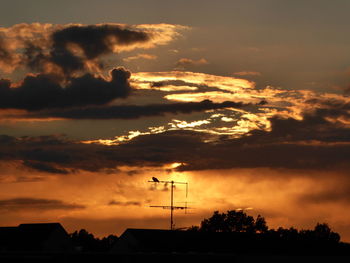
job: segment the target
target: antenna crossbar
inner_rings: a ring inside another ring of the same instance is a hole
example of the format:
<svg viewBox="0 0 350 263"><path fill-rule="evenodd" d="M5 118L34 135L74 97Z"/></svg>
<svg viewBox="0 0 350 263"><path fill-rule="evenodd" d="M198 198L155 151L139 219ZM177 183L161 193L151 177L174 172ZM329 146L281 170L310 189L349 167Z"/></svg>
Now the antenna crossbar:
<svg viewBox="0 0 350 263"><path fill-rule="evenodd" d="M153 183L158 183L171 184L171 191L170 202L170 206L149 206L152 207L156 207L166 209L170 209L170 229L172 230L174 229L173 216L173 210L180 209L185 209L185 212L188 207L187 206L174 206L174 190L175 184L182 184L186 185L186 199L188 195L188 183L186 182L169 181L159 180L157 178L153 177L152 180L147 181Z"/></svg>
<svg viewBox="0 0 350 263"><path fill-rule="evenodd" d="M160 206L155 205L151 206L148 206L153 208L157 207L155 208L171 209L175 209L173 210L178 209L191 209L190 207L184 206L172 206L174 207L169 206L165 206L159 205Z"/></svg>

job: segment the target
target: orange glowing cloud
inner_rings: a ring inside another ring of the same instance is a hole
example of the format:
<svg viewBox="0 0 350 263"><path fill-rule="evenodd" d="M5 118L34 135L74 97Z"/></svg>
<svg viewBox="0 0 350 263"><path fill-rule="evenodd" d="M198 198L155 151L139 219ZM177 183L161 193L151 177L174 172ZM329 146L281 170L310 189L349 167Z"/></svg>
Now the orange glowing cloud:
<svg viewBox="0 0 350 263"><path fill-rule="evenodd" d="M253 71L242 71L238 72L234 72L233 75L240 76L240 77L247 76L259 76L263 75L259 72Z"/></svg>
<svg viewBox="0 0 350 263"><path fill-rule="evenodd" d="M135 56L131 56L123 59L123 61L128 62L135 60L142 59L150 60L154 60L158 58L157 57L156 55L146 54L138 54Z"/></svg>
<svg viewBox="0 0 350 263"><path fill-rule="evenodd" d="M195 66L197 66L206 65L210 63L205 59L203 58L196 60L191 59L187 58L180 58L176 63L176 69L184 70L185 69L188 67Z"/></svg>
<svg viewBox="0 0 350 263"><path fill-rule="evenodd" d="M255 86L254 82L242 79L207 74L203 73L199 73L184 71L172 71L168 72L142 72L134 73L131 79L133 81L136 83L169 81L180 80L189 83L200 85L206 85L218 88L222 90L233 92L238 91L242 89L251 89Z"/></svg>
<svg viewBox="0 0 350 263"><path fill-rule="evenodd" d="M28 67L37 70L40 66L40 71L58 73L53 69L52 71L48 70L54 66L63 59L54 57L60 54L55 51L56 48L66 49L65 55L70 55L64 58L69 60L70 64L65 66L71 66L79 60L82 61L78 63L89 64L84 66L85 70L96 71L102 65L95 59L101 55L116 53L138 49L149 49L161 45L165 45L181 36L181 32L190 28L181 25L161 24L152 24L130 25L110 23L92 25L74 24L56 25L58 24L43 24L39 23L27 24L17 24L11 27L0 27L0 45L2 60L1 58L0 69L9 73L17 68ZM103 35L103 39L92 38L93 43L81 45L82 39L78 38L88 31L94 31L101 30L105 32L98 37ZM138 58L154 59L148 55L141 54ZM75 33L70 33L67 31L78 31ZM94 48L85 48L88 46L94 46ZM98 53L95 52L102 48Z"/></svg>

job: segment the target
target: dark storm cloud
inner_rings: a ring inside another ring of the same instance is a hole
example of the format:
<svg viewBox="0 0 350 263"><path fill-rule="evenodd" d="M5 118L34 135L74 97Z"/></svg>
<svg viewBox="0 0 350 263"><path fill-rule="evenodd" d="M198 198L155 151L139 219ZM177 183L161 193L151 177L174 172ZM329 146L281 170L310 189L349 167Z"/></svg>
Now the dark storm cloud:
<svg viewBox="0 0 350 263"><path fill-rule="evenodd" d="M151 163L163 163L178 162L187 164L177 168L181 170L195 170L237 168L248 168L263 167L297 169L344 169L350 165L350 130L347 126L327 120L328 115L321 111L316 111L313 113L305 114L303 120L274 117L270 119L271 125L271 131L253 130L247 135L233 139L224 136L212 143L204 143L212 135L186 131L175 131L146 136L140 136L126 144L120 145L119 149L126 153L131 149L135 152L134 161L142 159L141 154L148 156L144 160Z"/></svg>
<svg viewBox="0 0 350 263"><path fill-rule="evenodd" d="M108 106L104 107L98 107L80 108L55 111L44 111L26 115L23 117L32 118L45 118L54 117L72 119L132 119L151 116L161 116L168 113L175 114L183 113L184 114L188 114L194 112L209 110L229 108L241 108L247 106L251 106L250 104L246 104L227 101L220 103L215 103L209 100L205 100L201 102L178 103L164 104L136 105Z"/></svg>
<svg viewBox="0 0 350 263"><path fill-rule="evenodd" d="M335 202L337 203L342 202L349 203L350 201L350 191L345 191L338 189L331 189L333 190L328 190L316 193L309 193L304 195L299 198L299 201L302 201L303 203L312 204L322 204L330 202Z"/></svg>
<svg viewBox="0 0 350 263"><path fill-rule="evenodd" d="M74 72L86 69L86 61L91 61L103 55L111 53L115 50L115 45L120 46L126 46L138 43L147 42L151 37L145 32L129 29L118 25L106 24L101 25L91 25L83 26L73 25L53 32L51 36L51 47L49 52L47 52L39 46L32 43L28 43L25 49L24 56L25 54L27 66L32 69L39 71L43 71L46 65L45 64L49 62L59 66L66 75L69 75ZM73 43L76 47L70 47ZM80 50L72 50L77 47ZM82 50L82 54L78 53Z"/></svg>
<svg viewBox="0 0 350 263"><path fill-rule="evenodd" d="M117 160L109 159L103 151L110 151L111 150L102 145L90 145L68 140L64 137L56 136L24 137L17 138L8 136L0 136L0 160L9 161L15 161L22 160L22 167L33 169L43 172L65 174L67 170L78 169L90 171L97 171L101 169L115 168Z"/></svg>
<svg viewBox="0 0 350 263"><path fill-rule="evenodd" d="M29 162L29 166L34 169L50 172L72 170L79 170L96 171L114 169L119 166L156 166L160 167L168 163L178 162L183 164L176 169L181 170L195 170L266 167L273 168L323 170L336 170L345 171L350 168L350 128L344 124L330 120L328 112L316 110L304 115L302 121L290 118L271 117L271 131L253 130L244 136L237 138L214 135L204 132L199 132L188 130L171 130L161 133L138 136L122 144L109 146L98 144L85 144L64 139L60 137L37 137L16 138L5 136L0 137L0 159L5 160L21 160Z"/></svg>
<svg viewBox="0 0 350 263"><path fill-rule="evenodd" d="M300 195L296 200L303 204L308 204L315 205L329 203L341 203L347 206L350 202L350 183L346 178L339 176L337 179L337 184L324 184L321 189L315 188L316 189L311 189L307 192Z"/></svg>
<svg viewBox="0 0 350 263"><path fill-rule="evenodd" d="M114 169L118 166L128 165L139 166L151 165L152 166L159 166L177 159L182 159L178 155L178 150L186 150L189 154L197 145L201 145L201 139L208 136L203 133L201 137L198 133L189 132L178 132L175 131L157 135L143 136L133 139L133 143L122 146L108 146L97 144L87 144L71 141L56 136L13 138L15 137L2 136L5 138L0 145L0 160L9 161L14 161L23 160L23 166L27 168L35 169L41 172L45 171L52 173L57 173L57 171L72 170L96 171L103 170ZM153 146L148 143L155 141Z"/></svg>
<svg viewBox="0 0 350 263"><path fill-rule="evenodd" d="M144 42L149 40L148 34L144 32L123 28L118 25L104 24L102 25L74 26L71 26L55 32L52 35L53 45L54 49L65 49L68 43L72 43L77 44L83 51L86 58L93 59L103 54L112 52L114 48L114 42L121 46L128 45L139 42Z"/></svg>
<svg viewBox="0 0 350 263"><path fill-rule="evenodd" d="M121 201L111 200L108 204L108 205L113 206L141 206L142 203L137 201Z"/></svg>
<svg viewBox="0 0 350 263"><path fill-rule="evenodd" d="M342 125L330 122L317 112L317 114L309 115L305 115L303 120L296 120L291 118L283 119L276 117L270 119L271 123L271 131L253 130L250 134L237 139L222 140L221 142L211 145L206 144L199 154L199 158L189 160L188 165L180 167L178 169L187 170L220 169L225 168L248 168L263 167L297 169L343 169L349 166L350 157L350 129Z"/></svg>
<svg viewBox="0 0 350 263"><path fill-rule="evenodd" d="M9 64L13 62L12 61L13 57L11 53L8 49L5 43L3 36L0 35L0 59L2 62L9 63Z"/></svg>
<svg viewBox="0 0 350 263"><path fill-rule="evenodd" d="M334 118L341 117L350 118L350 112L349 114L350 107L350 103L343 100L333 99L311 99L306 101L306 103L313 105L317 108L314 110L315 114L320 115L324 117L329 117Z"/></svg>
<svg viewBox="0 0 350 263"><path fill-rule="evenodd" d="M63 210L82 209L86 207L82 205L80 205L67 203L60 200L50 199L27 198L14 198L12 199L4 199L0 200L0 210L10 211L23 210Z"/></svg>
<svg viewBox="0 0 350 263"><path fill-rule="evenodd" d="M125 153L132 149L134 153L133 158L134 163L142 163L142 159L145 163L161 164L175 162L186 163L176 169L183 170L201 170L210 169L243 168L268 167L275 168L304 169L340 169L349 166L350 145L332 145L304 144L294 141L295 142L282 141L282 138L288 138L288 134L282 135L274 141L269 139L268 132L257 133L253 135L235 139L222 138L220 142L210 143L204 143L203 135L193 132L192 134L181 131L151 136L140 136L126 144L119 147Z"/></svg>
<svg viewBox="0 0 350 263"><path fill-rule="evenodd" d="M60 85L61 80L58 76L50 74L41 74L34 76L27 76L18 88L10 88L11 83L7 80L0 80L0 108L10 108L32 110L37 110L51 108L55 108L90 105L99 105L107 103L116 98L123 98L127 96L131 90L129 82L130 72L121 67L113 69L110 73L111 80L108 81L100 77L95 77L89 73L80 77L70 78L70 82L65 86Z"/></svg>
<svg viewBox="0 0 350 263"><path fill-rule="evenodd" d="M30 159L37 160L45 162L64 163L66 163L70 161L70 157L68 153L66 153L63 151L52 151L40 148L34 148L32 149L28 149L21 151L21 155L26 159ZM40 147L40 144L36 145Z"/></svg>
<svg viewBox="0 0 350 263"><path fill-rule="evenodd" d="M0 145L9 145L13 144L16 140L16 138L11 136L5 135L0 135Z"/></svg>
<svg viewBox="0 0 350 263"><path fill-rule="evenodd" d="M28 42L26 43L26 47L24 50L24 54L25 60L24 62L28 68L39 72L43 71L46 62L50 60L48 56L45 53L44 49L39 46L34 45L33 43Z"/></svg>
<svg viewBox="0 0 350 263"><path fill-rule="evenodd" d="M48 163L41 162L35 161L29 161L27 160L23 162L23 165L29 168L31 168L38 171L55 174L67 174L70 172L68 171L63 169L59 169Z"/></svg>
<svg viewBox="0 0 350 263"><path fill-rule="evenodd" d="M17 69L34 71L36 73L52 73L59 74L66 77L76 76L85 72L100 72L104 67L104 60L105 56L135 49L144 49L153 48L160 45L165 45L174 40L181 34L178 32L189 28L187 27L178 25L164 24L153 24L129 25L110 23L97 24L93 25L71 24L62 24L22 23L7 27L0 27L0 70L7 72L12 72Z"/></svg>
<svg viewBox="0 0 350 263"><path fill-rule="evenodd" d="M250 143L271 144L304 141L336 142L346 142L350 141L350 129L346 125L339 123L330 121L326 119L329 115L329 111L317 110L312 114L307 114L303 116L303 120L298 120L291 118L286 118L274 117L270 119L271 125L271 131L269 132L258 130L254 130L250 132L250 136L244 136L241 140Z"/></svg>

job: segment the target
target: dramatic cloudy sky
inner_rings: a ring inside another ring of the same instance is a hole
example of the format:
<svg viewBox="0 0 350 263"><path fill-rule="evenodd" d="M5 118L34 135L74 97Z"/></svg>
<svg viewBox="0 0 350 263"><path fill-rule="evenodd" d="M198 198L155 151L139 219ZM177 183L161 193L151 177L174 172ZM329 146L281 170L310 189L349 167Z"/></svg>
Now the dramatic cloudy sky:
<svg viewBox="0 0 350 263"><path fill-rule="evenodd" d="M179 206L187 202L192 208L187 215L182 211L175 211L175 227L197 225L214 211L244 208L252 215L262 214L270 227L312 228L317 222L326 222L346 240L350 241L350 81L350 2L346 0L317 0L301 1L273 0L222 0L214 1L200 0L172 1L62 0L54 4L50 1L2 0L0 34L0 224L5 226L28 222L61 222L68 231L84 228L100 237L113 233L119 235L128 227L168 228L170 211L148 207L152 205L169 205L170 186L146 182L154 176L162 180L175 180L189 183L188 199L183 184L175 188L175 200Z"/></svg>

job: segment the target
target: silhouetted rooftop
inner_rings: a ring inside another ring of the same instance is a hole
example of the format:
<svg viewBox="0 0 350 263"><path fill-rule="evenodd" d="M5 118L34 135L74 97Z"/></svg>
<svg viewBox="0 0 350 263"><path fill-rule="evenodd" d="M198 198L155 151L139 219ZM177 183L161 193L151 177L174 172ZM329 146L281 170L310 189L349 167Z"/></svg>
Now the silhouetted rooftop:
<svg viewBox="0 0 350 263"><path fill-rule="evenodd" d="M59 250L64 249L69 247L70 240L68 235L64 228L58 223L34 223L32 224L21 224L17 227L0 227L0 250L29 250L33 251L40 250L56 250L56 248Z"/></svg>
<svg viewBox="0 0 350 263"><path fill-rule="evenodd" d="M112 250L115 252L129 252L133 251L154 252L169 252L173 251L182 252L225 252L242 249L251 248L256 245L257 237L246 233L228 233L185 231L150 229L127 229L120 237L118 241Z"/></svg>

